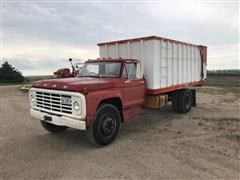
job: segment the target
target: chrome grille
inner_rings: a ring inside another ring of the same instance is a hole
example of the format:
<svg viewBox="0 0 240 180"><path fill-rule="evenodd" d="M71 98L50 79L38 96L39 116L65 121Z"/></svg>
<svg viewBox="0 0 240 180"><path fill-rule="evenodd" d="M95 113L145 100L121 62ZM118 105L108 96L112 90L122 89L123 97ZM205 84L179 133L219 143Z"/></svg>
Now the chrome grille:
<svg viewBox="0 0 240 180"><path fill-rule="evenodd" d="M45 110L55 112L59 112L63 113L72 114L72 106L71 104L67 104L62 101L62 98L69 98L71 103L71 96L64 95L52 93L40 92L37 91L36 94L36 99L37 107L42 109Z"/></svg>

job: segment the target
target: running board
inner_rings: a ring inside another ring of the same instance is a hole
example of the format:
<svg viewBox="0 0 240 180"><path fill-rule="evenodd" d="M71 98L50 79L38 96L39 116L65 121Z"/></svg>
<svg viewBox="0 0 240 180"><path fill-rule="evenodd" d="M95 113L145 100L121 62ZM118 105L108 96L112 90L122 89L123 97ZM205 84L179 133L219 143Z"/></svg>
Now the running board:
<svg viewBox="0 0 240 180"><path fill-rule="evenodd" d="M138 107L129 108L125 110L124 111L124 122L128 122L133 120L137 118L139 118L143 116L144 116L144 114L141 107L137 106Z"/></svg>

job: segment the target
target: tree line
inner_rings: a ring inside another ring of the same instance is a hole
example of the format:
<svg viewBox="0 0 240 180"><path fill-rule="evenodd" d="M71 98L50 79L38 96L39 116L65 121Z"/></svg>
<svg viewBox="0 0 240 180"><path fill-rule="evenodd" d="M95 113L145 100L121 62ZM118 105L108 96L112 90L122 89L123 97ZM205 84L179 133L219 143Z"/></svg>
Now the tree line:
<svg viewBox="0 0 240 180"><path fill-rule="evenodd" d="M11 65L6 61L7 62L4 62L0 68L0 83L20 83L24 81L24 78L21 72L16 69L16 68Z"/></svg>
<svg viewBox="0 0 240 180"><path fill-rule="evenodd" d="M240 75L240 69L224 69L226 70L222 69L224 70L209 70L208 69L207 74L233 74Z"/></svg>

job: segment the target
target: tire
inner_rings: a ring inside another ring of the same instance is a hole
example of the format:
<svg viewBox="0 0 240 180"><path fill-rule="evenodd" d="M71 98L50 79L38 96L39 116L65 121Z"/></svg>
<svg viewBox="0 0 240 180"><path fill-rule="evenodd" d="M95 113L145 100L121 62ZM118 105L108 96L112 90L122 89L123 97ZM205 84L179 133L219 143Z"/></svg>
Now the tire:
<svg viewBox="0 0 240 180"><path fill-rule="evenodd" d="M41 121L41 123L44 129L48 131L49 132L53 133L57 133L62 132L68 128L65 126L59 126L43 121Z"/></svg>
<svg viewBox="0 0 240 180"><path fill-rule="evenodd" d="M104 146L109 144L112 143L117 136L119 132L120 127L121 117L118 109L114 106L110 104L102 104L98 109L95 116L93 121L90 127L88 127L86 131L87 139L92 143L99 146Z"/></svg>
<svg viewBox="0 0 240 180"><path fill-rule="evenodd" d="M173 93L171 98L172 98L171 102L172 100L172 106L175 112L179 112L178 106L179 102L179 92L177 91Z"/></svg>
<svg viewBox="0 0 240 180"><path fill-rule="evenodd" d="M192 102L192 91L188 89L180 91L178 99L178 109L180 113L187 113L191 110Z"/></svg>

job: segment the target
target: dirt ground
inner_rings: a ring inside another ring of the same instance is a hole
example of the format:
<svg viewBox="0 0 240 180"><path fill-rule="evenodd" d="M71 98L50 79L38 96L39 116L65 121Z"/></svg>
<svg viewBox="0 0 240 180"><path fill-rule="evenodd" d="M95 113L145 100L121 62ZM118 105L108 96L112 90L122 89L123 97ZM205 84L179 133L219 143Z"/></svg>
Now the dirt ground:
<svg viewBox="0 0 240 180"><path fill-rule="evenodd" d="M119 136L113 144L102 148L97 148L89 144L86 139L83 131L71 129L59 134L51 134L47 132L40 126L40 122L30 117L28 99L28 95L20 92L16 86L11 86L7 87L0 87L2 93L1 98L2 104L0 108L1 120L1 179L240 179L240 151L239 96L240 88L234 87L203 87L198 90L197 99L198 104L189 113L185 115L174 113L170 105L159 110L145 110L145 117L136 120L122 126Z"/></svg>

